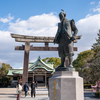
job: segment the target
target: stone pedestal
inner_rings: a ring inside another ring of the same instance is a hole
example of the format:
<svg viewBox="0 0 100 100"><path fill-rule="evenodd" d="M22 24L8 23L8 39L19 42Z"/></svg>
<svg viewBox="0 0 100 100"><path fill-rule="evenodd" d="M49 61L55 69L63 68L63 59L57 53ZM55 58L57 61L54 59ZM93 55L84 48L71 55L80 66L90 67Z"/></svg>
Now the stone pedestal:
<svg viewBox="0 0 100 100"><path fill-rule="evenodd" d="M83 89L83 78L82 78L78 76L78 72L72 71L59 71L55 72L53 76L49 79L49 100L84 100Z"/></svg>

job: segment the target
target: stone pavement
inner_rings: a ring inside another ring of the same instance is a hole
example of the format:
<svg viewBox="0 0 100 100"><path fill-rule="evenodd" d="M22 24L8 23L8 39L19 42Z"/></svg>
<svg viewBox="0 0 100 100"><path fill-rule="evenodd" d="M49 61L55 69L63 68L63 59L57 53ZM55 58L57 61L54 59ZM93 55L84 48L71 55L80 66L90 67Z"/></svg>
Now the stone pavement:
<svg viewBox="0 0 100 100"><path fill-rule="evenodd" d="M26 97L21 97L20 100L49 100L48 96L47 95L45 96L38 96L35 98L31 98L30 96ZM14 98L0 98L0 100L16 100L16 97L12 97Z"/></svg>
<svg viewBox="0 0 100 100"><path fill-rule="evenodd" d="M30 94L30 90L29 89L29 93L27 97L26 97L23 95L21 95L21 99L19 100L49 100L48 95L48 91L46 87L40 87L36 88L36 97L34 98L35 97L31 98ZM16 100L17 97L16 92L16 88L0 88L0 100Z"/></svg>
<svg viewBox="0 0 100 100"><path fill-rule="evenodd" d="M16 88L0 88L0 98L4 98L5 97L9 98L13 96L16 96ZM46 95L48 96L48 89L45 87L37 87L36 90L36 96L43 95L41 96ZM31 89L29 89L28 93L28 97L29 95L30 97ZM23 97L24 97L24 94L20 95Z"/></svg>
<svg viewBox="0 0 100 100"><path fill-rule="evenodd" d="M95 97L94 93L92 96L92 92L91 89L85 89L84 92L84 100L100 100L100 98L95 98Z"/></svg>
<svg viewBox="0 0 100 100"><path fill-rule="evenodd" d="M43 87L40 87L36 88L36 98L31 98L31 97L29 94L25 99L24 95L21 95L21 99L19 100L49 100L48 96L48 92L47 88ZM16 96L17 98L16 93L16 88L0 88L0 100L16 100ZM100 100L100 98L95 98L93 95L92 97L92 93L91 90L84 90L84 100Z"/></svg>

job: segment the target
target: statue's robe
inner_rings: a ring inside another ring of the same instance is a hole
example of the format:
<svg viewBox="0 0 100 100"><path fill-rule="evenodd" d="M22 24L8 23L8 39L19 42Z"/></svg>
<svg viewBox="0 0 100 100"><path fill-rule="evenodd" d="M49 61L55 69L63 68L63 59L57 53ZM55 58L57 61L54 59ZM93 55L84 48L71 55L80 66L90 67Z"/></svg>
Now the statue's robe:
<svg viewBox="0 0 100 100"><path fill-rule="evenodd" d="M59 44L59 48L58 53L59 51L59 57L73 56L74 55L73 48L73 42L72 37L75 37L78 31L78 30L75 25L75 23L73 19L71 20L69 20L65 18L64 21L63 21L60 23L58 23L58 30L54 40L55 43ZM74 32L72 35L72 30Z"/></svg>

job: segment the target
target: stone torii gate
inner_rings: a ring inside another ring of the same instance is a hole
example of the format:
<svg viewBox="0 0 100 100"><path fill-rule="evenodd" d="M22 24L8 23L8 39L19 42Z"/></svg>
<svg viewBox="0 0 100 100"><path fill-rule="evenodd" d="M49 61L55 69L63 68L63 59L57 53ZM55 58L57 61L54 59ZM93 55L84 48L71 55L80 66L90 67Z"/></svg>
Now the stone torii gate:
<svg viewBox="0 0 100 100"><path fill-rule="evenodd" d="M15 38L15 41L18 42L25 42L25 45L19 46L15 46L15 50L24 50L24 57L23 72L22 81L22 85L26 84L24 83L28 81L28 70L29 56L29 51L58 51L59 48L57 47L49 47L49 43L53 43L55 37L46 37L32 36L23 35L13 34L11 33L12 38ZM33 47L33 45L30 46L31 41L32 42L41 43L45 43L45 47ZM74 37L76 38L74 41L74 43L77 43L77 40L80 39L81 39L81 35L79 36ZM67 57L65 63L66 67L68 67L68 60ZM75 50L73 51L77 51L77 47L72 48Z"/></svg>

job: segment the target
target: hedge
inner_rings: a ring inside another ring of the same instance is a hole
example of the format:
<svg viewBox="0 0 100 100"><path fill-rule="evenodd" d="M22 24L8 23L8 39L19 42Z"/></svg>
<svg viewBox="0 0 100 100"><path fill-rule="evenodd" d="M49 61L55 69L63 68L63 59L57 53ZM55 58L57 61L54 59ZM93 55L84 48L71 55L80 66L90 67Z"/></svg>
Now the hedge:
<svg viewBox="0 0 100 100"><path fill-rule="evenodd" d="M95 96L98 98L100 98L100 91L96 91L98 92L95 92Z"/></svg>

